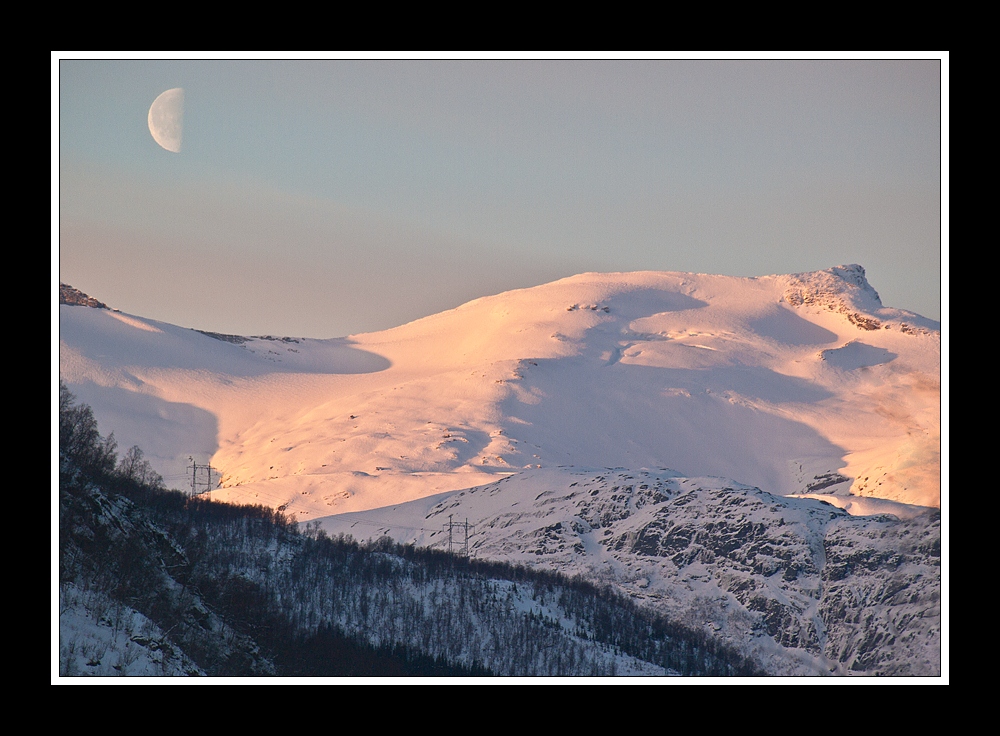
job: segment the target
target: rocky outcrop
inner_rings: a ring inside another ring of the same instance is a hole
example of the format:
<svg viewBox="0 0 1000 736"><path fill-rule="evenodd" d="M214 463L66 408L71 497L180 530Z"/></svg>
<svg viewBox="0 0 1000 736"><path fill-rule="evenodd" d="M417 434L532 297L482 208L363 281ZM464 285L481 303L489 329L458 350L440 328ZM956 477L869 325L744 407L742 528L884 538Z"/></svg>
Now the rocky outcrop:
<svg viewBox="0 0 1000 736"><path fill-rule="evenodd" d="M107 305L68 285L60 282L59 303L74 306L82 306L95 308L108 309Z"/></svg>
<svg viewBox="0 0 1000 736"><path fill-rule="evenodd" d="M864 268L856 264L850 264L812 273L792 275L782 298L792 306L812 305L845 315L852 324L863 330L876 330L882 327L882 322L870 313L883 307L878 293L867 281Z"/></svg>

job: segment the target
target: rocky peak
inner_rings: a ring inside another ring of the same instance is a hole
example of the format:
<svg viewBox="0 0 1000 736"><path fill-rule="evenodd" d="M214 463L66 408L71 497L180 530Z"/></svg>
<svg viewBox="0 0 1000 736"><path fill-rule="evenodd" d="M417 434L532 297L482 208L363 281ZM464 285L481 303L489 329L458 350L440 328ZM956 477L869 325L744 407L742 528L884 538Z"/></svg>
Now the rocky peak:
<svg viewBox="0 0 1000 736"><path fill-rule="evenodd" d="M83 306L97 308L108 309L107 305L91 297L79 290L74 288L69 285L64 283L60 283L59 303L74 306Z"/></svg>
<svg viewBox="0 0 1000 736"><path fill-rule="evenodd" d="M868 283L864 268L857 264L849 264L811 273L792 275L784 294L784 300L793 306L813 305L844 314L859 328L869 330L881 327L879 320L873 317L872 313L882 308L881 300L876 290Z"/></svg>

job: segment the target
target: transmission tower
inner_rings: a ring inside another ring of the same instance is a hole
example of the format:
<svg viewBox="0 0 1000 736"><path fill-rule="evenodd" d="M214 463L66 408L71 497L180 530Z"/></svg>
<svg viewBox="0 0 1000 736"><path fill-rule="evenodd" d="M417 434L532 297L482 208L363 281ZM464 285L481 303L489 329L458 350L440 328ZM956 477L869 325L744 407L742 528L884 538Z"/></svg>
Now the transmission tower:
<svg viewBox="0 0 1000 736"><path fill-rule="evenodd" d="M214 488L213 479L213 473L220 472L209 464L201 465L195 462L193 457L189 456L191 463L189 470L191 474L191 496L210 491Z"/></svg>
<svg viewBox="0 0 1000 736"><path fill-rule="evenodd" d="M446 527L448 534L448 550L450 554L455 554L455 545L459 545L460 553L469 558L469 538L470 534L474 533L474 527L469 525L467 517L464 522L453 522L453 515L449 515L449 521ZM464 542L460 540L456 544L455 537L455 529L464 533Z"/></svg>

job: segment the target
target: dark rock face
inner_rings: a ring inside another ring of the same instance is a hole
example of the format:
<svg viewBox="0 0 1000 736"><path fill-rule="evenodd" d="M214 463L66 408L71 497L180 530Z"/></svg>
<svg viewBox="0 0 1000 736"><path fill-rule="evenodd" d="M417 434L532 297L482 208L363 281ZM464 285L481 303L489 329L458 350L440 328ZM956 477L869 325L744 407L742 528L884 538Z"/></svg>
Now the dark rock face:
<svg viewBox="0 0 1000 736"><path fill-rule="evenodd" d="M833 486L843 483L850 483L851 479L835 472L832 472L814 476L813 481L807 484L805 491L808 493L815 493Z"/></svg>
<svg viewBox="0 0 1000 736"><path fill-rule="evenodd" d="M202 330L195 330L198 332L212 338L225 342L236 344L243 344L247 342L249 338L237 335L233 335Z"/></svg>
<svg viewBox="0 0 1000 736"><path fill-rule="evenodd" d="M940 512L901 523L892 517L851 519L852 523L833 525L824 541L826 561L823 571L823 595L820 602L820 611L826 625L829 655L856 672L885 675L911 675L934 674L940 671L940 650L927 646L929 642L939 641L941 628L940 611Z"/></svg>
<svg viewBox="0 0 1000 736"><path fill-rule="evenodd" d="M108 309L107 305L66 284L60 283L59 303L74 306L82 306L95 308Z"/></svg>
<svg viewBox="0 0 1000 736"><path fill-rule="evenodd" d="M730 594L748 611L759 614L758 627L782 646L808 649L815 654L821 653L817 625L803 616L817 587L816 581L819 571L815 552L820 548L809 526L785 521L783 504L770 506L763 501L763 493L725 488L720 490L693 489L658 509L656 518L636 531L609 541L610 548L653 557L668 558L679 571L694 566L710 569L724 591ZM802 602L793 601L779 591L797 592ZM821 516L829 517L827 510L817 510ZM689 513L696 507L701 507L696 514Z"/></svg>
<svg viewBox="0 0 1000 736"><path fill-rule="evenodd" d="M857 312L852 312L847 315L850 322L859 328L870 331L876 330L881 328L881 322L876 318L863 315Z"/></svg>

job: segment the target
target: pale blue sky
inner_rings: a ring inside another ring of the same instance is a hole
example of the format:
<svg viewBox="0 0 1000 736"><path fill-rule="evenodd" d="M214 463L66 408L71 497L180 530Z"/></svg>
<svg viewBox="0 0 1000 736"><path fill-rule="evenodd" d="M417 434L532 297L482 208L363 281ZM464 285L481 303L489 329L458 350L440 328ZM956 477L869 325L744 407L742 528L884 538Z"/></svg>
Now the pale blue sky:
<svg viewBox="0 0 1000 736"><path fill-rule="evenodd" d="M58 115L58 278L124 311L185 326L231 333L331 337L391 327L485 295L590 271L675 270L748 276L807 271L860 262L885 304L941 319L942 60L930 60L736 61L678 60L592 61L367 61L73 60L52 56ZM186 90L183 150L175 154L158 147L147 130L147 109L160 93L175 86Z"/></svg>

